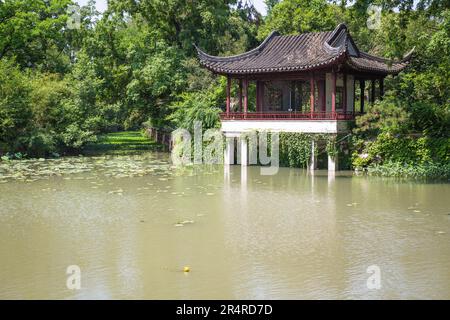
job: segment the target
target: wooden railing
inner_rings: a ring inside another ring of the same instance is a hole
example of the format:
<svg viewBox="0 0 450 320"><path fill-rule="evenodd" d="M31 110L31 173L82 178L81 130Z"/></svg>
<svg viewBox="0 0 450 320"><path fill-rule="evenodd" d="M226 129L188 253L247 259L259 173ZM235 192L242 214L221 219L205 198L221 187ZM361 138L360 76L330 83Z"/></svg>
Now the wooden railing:
<svg viewBox="0 0 450 320"><path fill-rule="evenodd" d="M248 113L241 112L230 112L228 113L224 112L220 114L221 120L352 120L360 113L348 112L345 113L341 112L316 112L312 113L290 112L246 112Z"/></svg>

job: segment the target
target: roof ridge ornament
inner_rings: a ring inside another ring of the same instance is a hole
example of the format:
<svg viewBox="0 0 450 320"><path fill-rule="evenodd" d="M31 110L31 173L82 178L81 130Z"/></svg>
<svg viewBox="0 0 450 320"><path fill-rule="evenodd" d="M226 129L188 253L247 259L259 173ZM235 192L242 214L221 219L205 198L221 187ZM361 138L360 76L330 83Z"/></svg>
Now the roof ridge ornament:
<svg viewBox="0 0 450 320"><path fill-rule="evenodd" d="M332 46L332 43L339 34L340 36L341 31L344 30L345 30L346 34L348 34L348 28L345 23L341 23L336 26L336 27L332 32L325 42Z"/></svg>
<svg viewBox="0 0 450 320"><path fill-rule="evenodd" d="M401 61L401 62L405 62L406 63L410 62L410 61L412 57L415 52L415 47L416 49L415 45L411 50L404 55Z"/></svg>
<svg viewBox="0 0 450 320"><path fill-rule="evenodd" d="M340 23L330 34L324 41L323 46L326 51L333 54L345 52L347 54L358 57L360 55L360 51L356 44L351 36L347 26L345 23ZM349 43L350 45L353 50L349 49Z"/></svg>

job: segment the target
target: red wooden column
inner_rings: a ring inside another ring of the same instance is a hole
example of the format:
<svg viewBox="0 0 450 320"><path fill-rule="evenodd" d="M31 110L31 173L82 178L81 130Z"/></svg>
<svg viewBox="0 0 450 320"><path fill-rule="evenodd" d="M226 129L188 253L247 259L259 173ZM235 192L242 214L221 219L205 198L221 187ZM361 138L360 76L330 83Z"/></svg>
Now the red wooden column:
<svg viewBox="0 0 450 320"><path fill-rule="evenodd" d="M347 109L347 75L345 72L343 75L343 110L344 114L346 113Z"/></svg>
<svg viewBox="0 0 450 320"><path fill-rule="evenodd" d="M299 81L297 84L297 88L299 95L299 110L300 112L304 112L302 108L303 104L303 95L302 86L302 82Z"/></svg>
<svg viewBox="0 0 450 320"><path fill-rule="evenodd" d="M365 95L365 80L360 80L360 112L363 113L364 113L364 109Z"/></svg>
<svg viewBox="0 0 450 320"><path fill-rule="evenodd" d="M323 80L322 83L321 88L322 86L322 112L326 113L326 80Z"/></svg>
<svg viewBox="0 0 450 320"><path fill-rule="evenodd" d="M242 112L243 103L242 99L243 97L241 96L243 96L242 92L243 88L242 89L243 85L243 80L241 79L239 79L239 112Z"/></svg>
<svg viewBox="0 0 450 320"><path fill-rule="evenodd" d="M314 75L313 73L310 77L310 109L311 117L312 119L313 115L315 108L315 82Z"/></svg>
<svg viewBox="0 0 450 320"><path fill-rule="evenodd" d="M332 75L331 101L332 117L334 118L336 114L336 78L336 74L333 70Z"/></svg>
<svg viewBox="0 0 450 320"><path fill-rule="evenodd" d="M244 79L244 113L246 114L248 111L248 80L246 79Z"/></svg>
<svg viewBox="0 0 450 320"><path fill-rule="evenodd" d="M264 96L264 83L263 81L259 81L259 112L263 112Z"/></svg>
<svg viewBox="0 0 450 320"><path fill-rule="evenodd" d="M260 81L256 81L256 112L260 112L260 103L261 105L260 96L260 92L261 90L260 85L261 87Z"/></svg>
<svg viewBox="0 0 450 320"><path fill-rule="evenodd" d="M226 113L229 114L230 112L230 108L231 96L230 98L231 92L231 79L228 75L227 79L227 83L226 94L227 95L226 100Z"/></svg>

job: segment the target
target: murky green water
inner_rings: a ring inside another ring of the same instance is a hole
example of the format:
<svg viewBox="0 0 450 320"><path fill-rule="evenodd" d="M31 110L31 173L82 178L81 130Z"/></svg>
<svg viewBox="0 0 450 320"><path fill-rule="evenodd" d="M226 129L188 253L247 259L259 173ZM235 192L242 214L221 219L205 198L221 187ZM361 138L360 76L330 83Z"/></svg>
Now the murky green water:
<svg viewBox="0 0 450 320"><path fill-rule="evenodd" d="M165 155L149 154L145 156L105 158L76 158L59 160L0 163L0 298L112 299L125 298L166 299L290 299L441 298L450 299L450 184L408 182L370 177L337 176L334 180L319 172L313 177L300 170L283 168L276 176L261 176L257 167L250 167L245 175L238 166L232 167L228 177L221 167L171 168ZM81 290L73 291L66 288L66 268L77 264L81 269ZM381 269L381 289L368 289L366 282L370 275L366 271L373 264ZM192 268L190 273L182 272L184 265Z"/></svg>

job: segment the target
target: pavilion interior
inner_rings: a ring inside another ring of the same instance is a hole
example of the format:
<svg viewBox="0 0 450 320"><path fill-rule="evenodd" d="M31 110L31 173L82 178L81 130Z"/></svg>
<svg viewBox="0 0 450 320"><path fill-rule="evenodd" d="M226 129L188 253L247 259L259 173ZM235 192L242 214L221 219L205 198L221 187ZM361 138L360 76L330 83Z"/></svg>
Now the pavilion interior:
<svg viewBox="0 0 450 320"><path fill-rule="evenodd" d="M312 111L311 106L311 80L307 78L303 79L287 80L281 79L261 80L248 80L248 112L276 113L289 112L308 113ZM377 97L381 98L383 89L382 86L382 79L362 79L349 74L336 73L336 80L335 101L337 113L364 113L364 105L374 102ZM314 112L324 112L328 113L332 112L332 88L333 86L332 73L322 73L324 74L314 76ZM231 95L230 108L230 112L244 112L245 86L245 80L234 78L230 80L231 84L230 95ZM363 101L360 100L362 95Z"/></svg>

